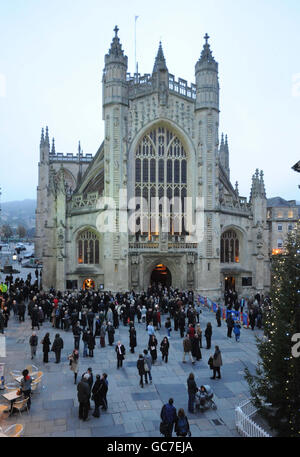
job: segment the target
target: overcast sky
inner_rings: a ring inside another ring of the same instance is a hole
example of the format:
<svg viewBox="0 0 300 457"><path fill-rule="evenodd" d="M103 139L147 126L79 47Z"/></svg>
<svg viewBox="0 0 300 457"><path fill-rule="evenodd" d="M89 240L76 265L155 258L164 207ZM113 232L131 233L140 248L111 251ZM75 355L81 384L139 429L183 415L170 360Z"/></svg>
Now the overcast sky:
<svg viewBox="0 0 300 457"><path fill-rule="evenodd" d="M113 28L117 23L122 46L129 60L129 72L134 72L134 19L137 14L137 57L140 73L151 73L160 38L169 72L190 82L194 82L194 67L203 47L203 36L207 31L215 60L219 61L220 93L220 131L229 134L231 182L239 181L240 194L249 197L252 176L256 168L264 170L267 197L281 196L286 199L300 199L300 175L290 169L300 158L300 27L300 2L296 0L193 0L186 2L175 0L128 1L80 0L0 0L0 141L2 202L36 197L40 138L41 128L48 125L50 138L55 137L56 152L76 153L79 139L84 153L95 154L103 139L102 102L101 82L104 59L114 35Z"/></svg>

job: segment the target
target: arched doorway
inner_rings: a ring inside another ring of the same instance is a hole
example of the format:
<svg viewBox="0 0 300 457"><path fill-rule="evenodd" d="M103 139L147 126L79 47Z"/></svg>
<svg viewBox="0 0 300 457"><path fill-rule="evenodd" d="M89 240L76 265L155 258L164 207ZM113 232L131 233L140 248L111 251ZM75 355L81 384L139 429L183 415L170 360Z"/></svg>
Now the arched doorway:
<svg viewBox="0 0 300 457"><path fill-rule="evenodd" d="M88 278L89 279L85 279L83 283L83 289L86 290L95 289L95 283L92 279Z"/></svg>
<svg viewBox="0 0 300 457"><path fill-rule="evenodd" d="M172 282L172 278L170 270L164 265L162 264L158 264L153 270L151 274L150 281L151 285L160 283L163 287L164 286L170 287Z"/></svg>

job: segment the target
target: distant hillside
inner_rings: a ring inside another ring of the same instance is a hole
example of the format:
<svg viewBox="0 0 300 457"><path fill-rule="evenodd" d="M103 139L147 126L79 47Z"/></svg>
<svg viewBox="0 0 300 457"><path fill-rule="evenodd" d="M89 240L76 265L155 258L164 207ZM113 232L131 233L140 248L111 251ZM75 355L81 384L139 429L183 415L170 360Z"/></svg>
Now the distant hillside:
<svg viewBox="0 0 300 457"><path fill-rule="evenodd" d="M1 203L0 221L0 225L7 224L14 228L15 228L19 225L23 225L27 230L31 229L35 227L35 220L36 200L30 199L26 199L22 201L18 201L6 202Z"/></svg>

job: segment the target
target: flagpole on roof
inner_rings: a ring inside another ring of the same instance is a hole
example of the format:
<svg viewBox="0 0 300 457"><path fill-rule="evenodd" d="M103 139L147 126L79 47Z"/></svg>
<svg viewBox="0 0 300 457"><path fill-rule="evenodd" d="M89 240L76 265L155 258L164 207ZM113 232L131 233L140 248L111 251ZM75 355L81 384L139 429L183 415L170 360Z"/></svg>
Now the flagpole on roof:
<svg viewBox="0 0 300 457"><path fill-rule="evenodd" d="M136 26L137 20L139 16L135 16L135 40L134 38L135 44L135 65L136 81L138 78L138 67L136 55Z"/></svg>

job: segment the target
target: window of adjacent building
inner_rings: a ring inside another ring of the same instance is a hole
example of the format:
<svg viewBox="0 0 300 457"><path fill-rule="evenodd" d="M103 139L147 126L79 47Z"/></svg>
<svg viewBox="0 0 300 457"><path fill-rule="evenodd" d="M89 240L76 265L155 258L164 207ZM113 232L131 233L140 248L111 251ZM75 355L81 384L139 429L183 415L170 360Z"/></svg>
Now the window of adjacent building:
<svg viewBox="0 0 300 457"><path fill-rule="evenodd" d="M277 213L277 217L279 218L283 218L283 211L282 210L278 210Z"/></svg>
<svg viewBox="0 0 300 457"><path fill-rule="evenodd" d="M283 241L281 240L277 240L277 246L278 248L282 248L283 246Z"/></svg>
<svg viewBox="0 0 300 457"><path fill-rule="evenodd" d="M176 133L163 126L159 126L146 133L137 146L135 153L135 194L137 197L137 188L139 189L139 193L150 203L152 197L164 198L166 202L160 201L152 210L152 214L150 204L144 208L141 204L141 219L142 223L141 232L144 234L158 234L162 220L168 220L168 230L169 234L180 234L184 232L184 227L182 223L184 208L184 199L187 195L187 155L181 140L177 137ZM171 203L177 196L177 203Z"/></svg>
<svg viewBox="0 0 300 457"><path fill-rule="evenodd" d="M293 218L294 217L294 213L293 210L289 210L288 213L288 218Z"/></svg>
<svg viewBox="0 0 300 457"><path fill-rule="evenodd" d="M84 230L78 235L77 242L77 254L78 264L99 264L99 239L93 231L89 230Z"/></svg>
<svg viewBox="0 0 300 457"><path fill-rule="evenodd" d="M221 240L220 251L221 255L220 257L221 263L239 263L239 240L235 231L231 230L228 230L222 234Z"/></svg>
<svg viewBox="0 0 300 457"><path fill-rule="evenodd" d="M293 229L293 224L289 224L288 227L288 231L292 231Z"/></svg>
<svg viewBox="0 0 300 457"><path fill-rule="evenodd" d="M282 225L278 225L278 231L282 231Z"/></svg>

